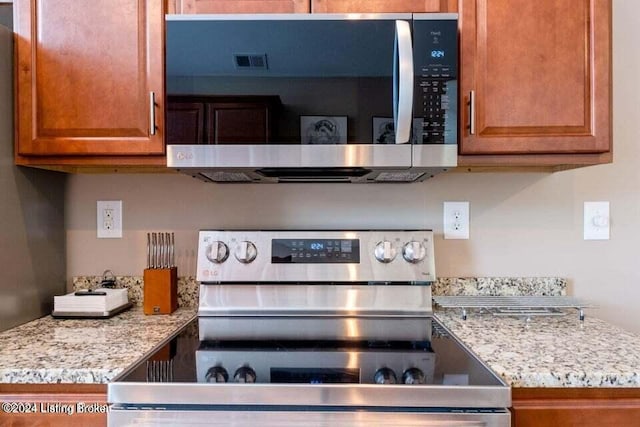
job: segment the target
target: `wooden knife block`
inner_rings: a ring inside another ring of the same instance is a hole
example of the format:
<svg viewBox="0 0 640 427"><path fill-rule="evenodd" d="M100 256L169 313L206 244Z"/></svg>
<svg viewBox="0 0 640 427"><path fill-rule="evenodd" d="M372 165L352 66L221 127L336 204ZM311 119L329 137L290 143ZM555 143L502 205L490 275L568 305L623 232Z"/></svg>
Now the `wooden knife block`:
<svg viewBox="0 0 640 427"><path fill-rule="evenodd" d="M143 294L143 310L145 314L170 314L176 310L178 306L177 289L177 267L169 267L171 268L145 269L143 277L144 281Z"/></svg>

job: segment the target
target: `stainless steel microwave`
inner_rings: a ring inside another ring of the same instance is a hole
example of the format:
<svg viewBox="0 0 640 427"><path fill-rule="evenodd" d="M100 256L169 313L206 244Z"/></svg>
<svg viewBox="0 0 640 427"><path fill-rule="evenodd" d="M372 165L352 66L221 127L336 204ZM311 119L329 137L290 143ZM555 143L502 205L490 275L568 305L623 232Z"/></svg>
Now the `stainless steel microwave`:
<svg viewBox="0 0 640 427"><path fill-rule="evenodd" d="M265 15L167 15L166 38L168 166L208 181L219 182L413 182L423 180L457 165L458 34L456 14L269 14Z"/></svg>

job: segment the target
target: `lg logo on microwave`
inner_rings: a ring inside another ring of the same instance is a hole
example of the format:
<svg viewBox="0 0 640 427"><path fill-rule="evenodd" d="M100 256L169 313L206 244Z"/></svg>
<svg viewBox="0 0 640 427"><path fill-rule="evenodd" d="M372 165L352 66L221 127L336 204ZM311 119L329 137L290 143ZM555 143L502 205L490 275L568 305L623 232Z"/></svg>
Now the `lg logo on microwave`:
<svg viewBox="0 0 640 427"><path fill-rule="evenodd" d="M193 154L189 152L185 152L179 151L176 154L177 161L178 160L190 160L193 158Z"/></svg>

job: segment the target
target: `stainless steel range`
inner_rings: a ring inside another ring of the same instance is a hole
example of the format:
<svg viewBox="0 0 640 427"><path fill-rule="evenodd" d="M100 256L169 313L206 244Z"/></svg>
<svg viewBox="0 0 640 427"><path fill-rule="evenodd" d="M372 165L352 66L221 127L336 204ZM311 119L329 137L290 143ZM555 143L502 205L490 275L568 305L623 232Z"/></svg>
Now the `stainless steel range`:
<svg viewBox="0 0 640 427"><path fill-rule="evenodd" d="M369 425L422 426L428 425L509 426L510 388L475 357L432 316L430 283L435 279L433 234L430 230L386 231L200 231L196 278L201 282L198 317L148 357L108 386L108 399L112 405L108 425L278 425L349 426Z"/></svg>

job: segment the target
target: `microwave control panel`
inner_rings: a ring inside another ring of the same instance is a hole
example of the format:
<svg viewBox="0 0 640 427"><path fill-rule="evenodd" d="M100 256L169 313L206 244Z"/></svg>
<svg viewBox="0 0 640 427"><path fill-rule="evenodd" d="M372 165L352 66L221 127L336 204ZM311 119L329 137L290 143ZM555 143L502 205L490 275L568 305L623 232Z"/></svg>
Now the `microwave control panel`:
<svg viewBox="0 0 640 427"><path fill-rule="evenodd" d="M415 84L414 105L413 142L417 144L457 144L458 59L457 19L454 14L450 19L437 18L432 14L424 19L413 19L414 65Z"/></svg>

